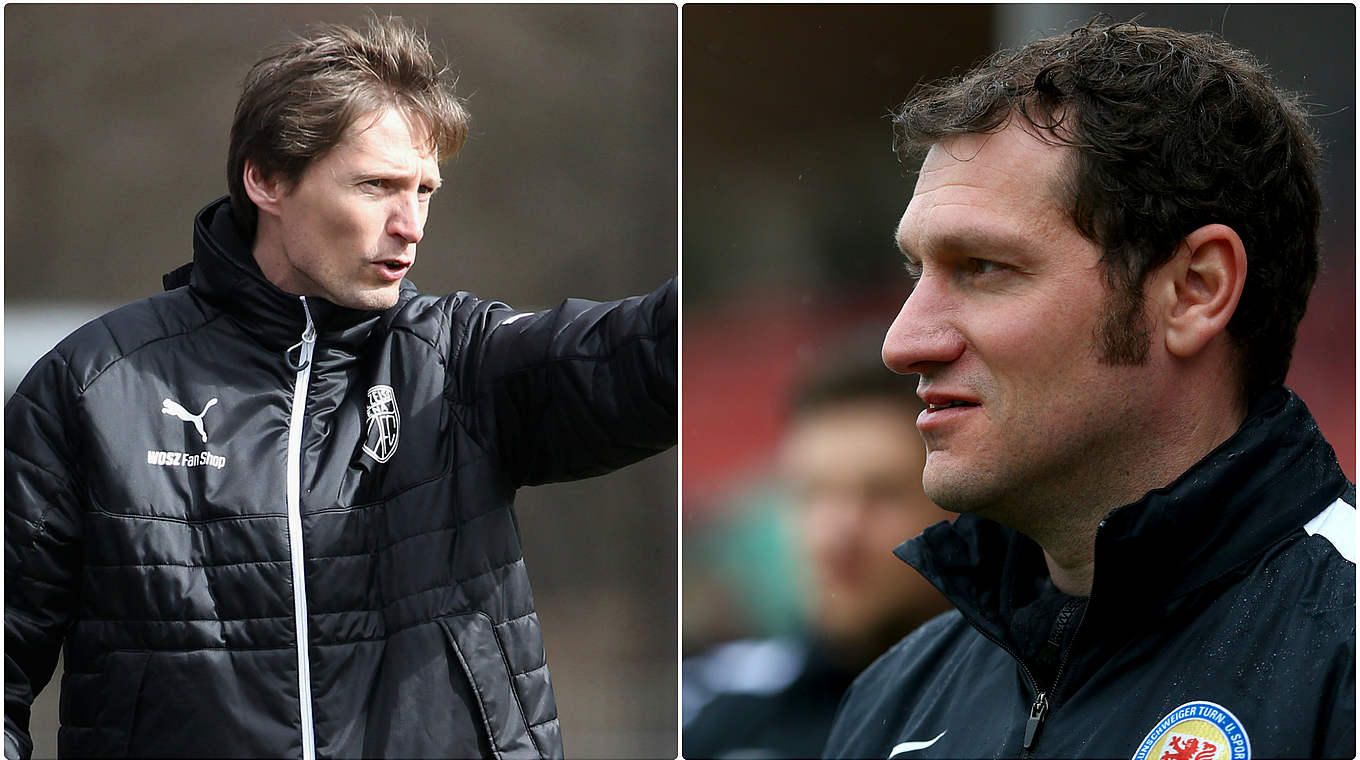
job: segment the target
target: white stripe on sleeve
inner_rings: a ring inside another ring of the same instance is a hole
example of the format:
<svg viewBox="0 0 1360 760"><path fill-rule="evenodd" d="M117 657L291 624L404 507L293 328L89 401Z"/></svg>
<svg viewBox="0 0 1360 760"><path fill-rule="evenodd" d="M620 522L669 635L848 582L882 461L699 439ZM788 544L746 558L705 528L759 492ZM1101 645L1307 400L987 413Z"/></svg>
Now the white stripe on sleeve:
<svg viewBox="0 0 1360 760"><path fill-rule="evenodd" d="M1356 563L1356 509L1342 500L1338 499L1305 525L1304 530L1310 535L1320 535L1327 539L1338 551L1342 556L1352 563Z"/></svg>

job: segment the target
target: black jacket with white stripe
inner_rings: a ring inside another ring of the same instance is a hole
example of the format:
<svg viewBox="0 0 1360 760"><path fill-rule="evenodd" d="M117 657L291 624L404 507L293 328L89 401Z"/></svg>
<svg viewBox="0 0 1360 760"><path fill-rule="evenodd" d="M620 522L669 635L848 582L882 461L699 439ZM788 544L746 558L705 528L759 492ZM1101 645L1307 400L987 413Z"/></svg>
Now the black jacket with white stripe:
<svg viewBox="0 0 1360 760"><path fill-rule="evenodd" d="M59 647L65 646L59 751L66 756L331 756L554 757L563 754L556 710L512 504L516 487L603 473L671 446L676 438L676 295L673 281L647 296L609 303L574 300L532 315L468 295L423 296L406 284L395 308L363 313L286 294L263 279L222 198L196 218L194 263L166 277L170 291L119 309L79 329L37 364L5 407L5 755L28 755L28 705L51 676Z"/></svg>
<svg viewBox="0 0 1360 760"><path fill-rule="evenodd" d="M895 552L934 583L958 607L905 638L861 675L844 698L824 755L829 758L885 758L1114 757L1159 760L1355 756L1355 492L1300 398L1281 388L1261 397L1237 433L1170 485L1110 513L1097 530L1093 590L1084 601L1049 590L1042 552L1030 539L995 523L967 515L936 525ZM1033 606L1049 605L1037 643L1032 632Z"/></svg>

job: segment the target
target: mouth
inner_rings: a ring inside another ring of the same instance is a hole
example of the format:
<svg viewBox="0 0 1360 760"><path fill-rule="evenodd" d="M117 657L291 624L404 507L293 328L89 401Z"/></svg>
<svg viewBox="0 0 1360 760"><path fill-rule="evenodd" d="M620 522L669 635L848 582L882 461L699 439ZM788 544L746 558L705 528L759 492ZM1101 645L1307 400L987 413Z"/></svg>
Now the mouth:
<svg viewBox="0 0 1360 760"><path fill-rule="evenodd" d="M922 388L918 388L917 395L927 406L927 411L932 412L961 407L979 407L981 403L964 396L956 396L951 392Z"/></svg>
<svg viewBox="0 0 1360 760"><path fill-rule="evenodd" d="M956 422L962 422L970 410L981 406L980 402L937 391L918 390L918 396L926 405L926 409L917 416L917 428L923 433L935 433L942 432L946 426L951 426Z"/></svg>
<svg viewBox="0 0 1360 760"><path fill-rule="evenodd" d="M380 276L390 281L400 280L410 268L411 263L395 259L389 259L376 262Z"/></svg>
<svg viewBox="0 0 1360 760"><path fill-rule="evenodd" d="M980 405L976 403L960 400L954 400L943 403L931 403L927 404L927 411L931 412L942 411L940 410L962 407L975 407Z"/></svg>

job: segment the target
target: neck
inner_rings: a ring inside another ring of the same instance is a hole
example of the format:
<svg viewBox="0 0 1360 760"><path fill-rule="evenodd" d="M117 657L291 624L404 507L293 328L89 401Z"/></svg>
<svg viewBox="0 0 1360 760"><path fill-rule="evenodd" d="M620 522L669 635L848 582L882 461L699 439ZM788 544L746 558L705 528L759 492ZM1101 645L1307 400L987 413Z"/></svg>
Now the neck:
<svg viewBox="0 0 1360 760"><path fill-rule="evenodd" d="M255 238L251 247L251 253L265 279L285 292L296 295L314 295L302 291L290 276L290 268L286 257L283 252L281 236L277 226L270 217L262 213L259 217Z"/></svg>
<svg viewBox="0 0 1360 760"><path fill-rule="evenodd" d="M1094 538L1091 542L1080 547L1078 551L1060 555L1055 555L1045 548L1044 557L1054 586L1064 593L1076 596L1089 596L1092 587L1094 574Z"/></svg>

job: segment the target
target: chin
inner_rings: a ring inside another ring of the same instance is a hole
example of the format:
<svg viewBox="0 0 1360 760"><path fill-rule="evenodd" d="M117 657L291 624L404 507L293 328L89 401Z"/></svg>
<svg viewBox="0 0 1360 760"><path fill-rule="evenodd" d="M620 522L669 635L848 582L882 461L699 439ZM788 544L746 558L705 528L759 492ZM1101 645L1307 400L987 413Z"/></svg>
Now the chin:
<svg viewBox="0 0 1360 760"><path fill-rule="evenodd" d="M989 484L978 478L957 470L950 471L942 467L932 468L928 466L923 474L923 491L930 500L940 507L948 511L958 513L975 513L984 512L991 503L995 501L997 495Z"/></svg>
<svg viewBox="0 0 1360 760"><path fill-rule="evenodd" d="M385 310L395 305L399 298L399 285L388 288L349 294L342 300L336 299L333 302L340 306L351 309L368 311L373 310Z"/></svg>

